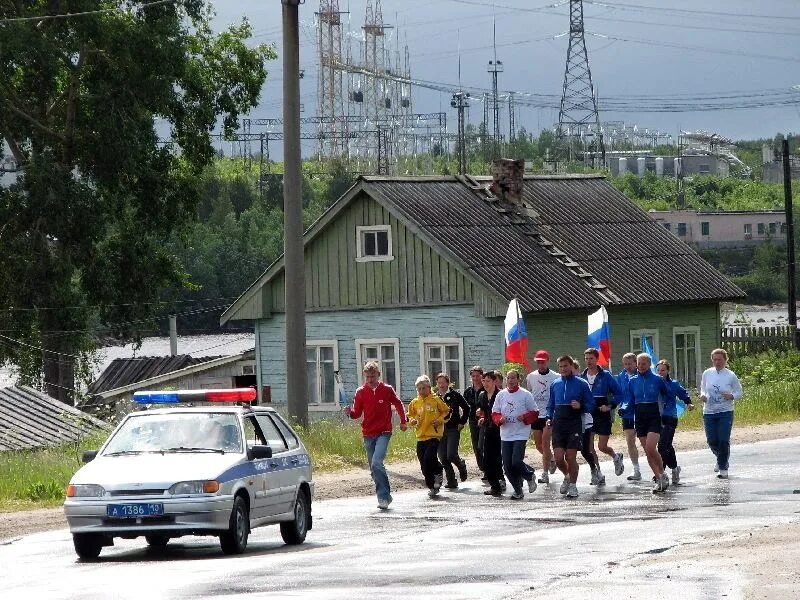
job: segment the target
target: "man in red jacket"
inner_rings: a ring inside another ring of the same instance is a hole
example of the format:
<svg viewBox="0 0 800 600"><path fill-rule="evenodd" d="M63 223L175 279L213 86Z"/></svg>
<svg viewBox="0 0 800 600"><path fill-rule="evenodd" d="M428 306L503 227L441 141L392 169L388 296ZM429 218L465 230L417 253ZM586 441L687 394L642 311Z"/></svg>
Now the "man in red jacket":
<svg viewBox="0 0 800 600"><path fill-rule="evenodd" d="M378 508L386 510L392 501L388 476L384 462L392 432L392 413L391 409L393 405L400 417L400 428L403 432L407 429L405 409L392 387L380 381L380 371L377 363L371 361L366 363L363 370L365 383L356 391L352 407L346 407L344 411L352 420L363 416L362 427L363 442L366 450L372 478L375 483L378 502Z"/></svg>

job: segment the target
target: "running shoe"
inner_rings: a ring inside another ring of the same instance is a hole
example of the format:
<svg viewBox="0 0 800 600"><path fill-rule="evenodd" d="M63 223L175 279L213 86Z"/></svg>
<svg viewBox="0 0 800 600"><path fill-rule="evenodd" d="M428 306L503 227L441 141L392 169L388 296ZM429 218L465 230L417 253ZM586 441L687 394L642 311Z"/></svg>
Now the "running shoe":
<svg viewBox="0 0 800 600"><path fill-rule="evenodd" d="M568 498L574 498L578 497L578 491L575 483L570 483L566 496Z"/></svg>
<svg viewBox="0 0 800 600"><path fill-rule="evenodd" d="M437 495L442 484L443 478L442 474L434 475L433 490Z"/></svg>
<svg viewBox="0 0 800 600"><path fill-rule="evenodd" d="M654 478L654 481L652 491L654 493L660 493L666 491L663 487L662 482L660 478Z"/></svg>
<svg viewBox="0 0 800 600"><path fill-rule="evenodd" d="M433 488L428 491L428 497L431 498L435 498L438 494L438 490L435 488Z"/></svg>
<svg viewBox="0 0 800 600"><path fill-rule="evenodd" d="M682 467L678 466L676 468L671 470L671 474L672 484L673 486L678 485L680 481L680 476L681 468Z"/></svg>
<svg viewBox="0 0 800 600"><path fill-rule="evenodd" d="M550 474L554 474L556 472L557 468L556 461L551 459L549 467L549 472Z"/></svg>
<svg viewBox="0 0 800 600"><path fill-rule="evenodd" d="M459 487L457 482L448 482L443 486L447 489L458 489L458 487Z"/></svg>
<svg viewBox="0 0 800 600"><path fill-rule="evenodd" d="M507 486L505 480L502 480L500 484L500 488L502 492L506 492L507 488Z"/></svg>
<svg viewBox="0 0 800 600"><path fill-rule="evenodd" d="M561 485L559 490L561 495L567 494L568 491L570 486L570 482L569 478L565 476L565 477Z"/></svg>
<svg viewBox="0 0 800 600"><path fill-rule="evenodd" d="M382 510L387 510L392 500L390 496L388 499L379 499L378 502L378 508Z"/></svg>
<svg viewBox="0 0 800 600"><path fill-rule="evenodd" d="M524 497L524 493L521 491L517 492L515 492L509 497L513 500L522 500Z"/></svg>
<svg viewBox="0 0 800 600"><path fill-rule="evenodd" d="M628 482L629 481L640 481L642 478L640 470L635 468L633 473L627 477Z"/></svg>
<svg viewBox="0 0 800 600"><path fill-rule="evenodd" d="M720 469L718 473L717 478L722 479L728 479L728 470L726 469Z"/></svg>
<svg viewBox="0 0 800 600"><path fill-rule="evenodd" d="M599 474L598 470L593 469L591 472L591 476L590 485L597 485L599 480Z"/></svg>
<svg viewBox="0 0 800 600"><path fill-rule="evenodd" d="M489 489L484 491L484 495L486 495L498 497L502 496L502 491L498 488L491 488Z"/></svg>
<svg viewBox="0 0 800 600"><path fill-rule="evenodd" d="M597 474L598 472L597 484L598 486L602 486L606 485L606 480L604 475L598 469Z"/></svg>
<svg viewBox="0 0 800 600"><path fill-rule="evenodd" d="M670 484L670 480L668 475L665 472L661 474L660 480L662 488L662 491L665 491L669 488Z"/></svg>
<svg viewBox="0 0 800 600"><path fill-rule="evenodd" d="M625 469L623 461L623 453L616 453L613 459L614 467L616 476L621 476Z"/></svg>
<svg viewBox="0 0 800 600"><path fill-rule="evenodd" d="M467 468L465 460L462 459L458 465L458 469L460 481L463 482L467 480L468 476Z"/></svg>
<svg viewBox="0 0 800 600"><path fill-rule="evenodd" d="M528 489L529 493L534 493L537 488L537 484L535 474L535 472L528 482Z"/></svg>
<svg viewBox="0 0 800 600"><path fill-rule="evenodd" d="M543 484L549 484L549 475L547 470L545 470L538 479L538 483Z"/></svg>

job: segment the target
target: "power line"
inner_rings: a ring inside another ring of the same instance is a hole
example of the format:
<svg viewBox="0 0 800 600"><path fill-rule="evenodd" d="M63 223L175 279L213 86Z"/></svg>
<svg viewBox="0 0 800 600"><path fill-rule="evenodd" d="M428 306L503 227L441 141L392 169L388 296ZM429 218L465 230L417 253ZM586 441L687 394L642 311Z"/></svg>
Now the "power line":
<svg viewBox="0 0 800 600"><path fill-rule="evenodd" d="M100 9L89 11L34 16L24 17L16 17L0 19L0 25L5 24L50 20L65 19L111 13L123 13L127 12L116 8L109 8L107 9ZM162 5L173 4L180 2L180 0L157 0L144 4L138 10L144 10Z"/></svg>
<svg viewBox="0 0 800 600"><path fill-rule="evenodd" d="M585 4L587 4L615 9L622 9L636 11L648 11L672 13L679 13L701 15L754 19L789 20L800 20L800 17L796 17L781 15L768 15L753 13L736 13L704 10L688 9L670 7L670 8L632 4L617 2L610 2L591 0L585 0Z"/></svg>

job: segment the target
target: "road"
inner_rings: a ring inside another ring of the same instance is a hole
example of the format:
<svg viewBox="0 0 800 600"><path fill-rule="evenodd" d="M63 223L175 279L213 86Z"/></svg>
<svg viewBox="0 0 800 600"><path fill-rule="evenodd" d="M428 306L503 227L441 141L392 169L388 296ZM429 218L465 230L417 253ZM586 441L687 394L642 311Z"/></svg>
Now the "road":
<svg viewBox="0 0 800 600"><path fill-rule="evenodd" d="M681 555L712 539L755 531L767 525L793 525L800 522L800 496L792 494L797 478L796 457L800 451L800 438L737 446L732 457L732 479L724 482L713 477L711 456L708 450L679 454L685 483L663 495L652 495L649 484L630 484L605 471L609 485L600 490L588 486L587 473L581 474L579 499L568 501L558 494L557 485L543 486L520 502L483 496L481 485L471 481L433 501L422 491L397 493L391 511L377 511L374 498L355 498L314 503L314 527L303 546L292 548L282 545L276 526L254 530L245 556L223 558L215 538L183 538L172 542L163 554L146 549L144 540L117 540L114 548L105 548L98 563L80 563L74 555L68 530L29 535L0 545L0 592L5 598L90 599L308 598L342 599L379 598L583 598L712 599L741 597L747 576L735 569L715 569L696 559L681 561Z"/></svg>

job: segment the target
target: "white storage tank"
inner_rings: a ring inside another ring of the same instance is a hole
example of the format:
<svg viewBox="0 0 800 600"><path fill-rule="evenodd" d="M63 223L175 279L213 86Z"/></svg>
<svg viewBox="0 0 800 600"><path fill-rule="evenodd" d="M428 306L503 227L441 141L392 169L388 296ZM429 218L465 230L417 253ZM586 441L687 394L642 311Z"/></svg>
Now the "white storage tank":
<svg viewBox="0 0 800 600"><path fill-rule="evenodd" d="M663 177L664 173L664 157L655 157L655 163L656 175L659 177Z"/></svg>
<svg viewBox="0 0 800 600"><path fill-rule="evenodd" d="M644 157L640 157L638 158L637 159L637 166L638 174L641 178L645 175L646 169L646 158Z"/></svg>
<svg viewBox="0 0 800 600"><path fill-rule="evenodd" d="M627 158L622 157L624 158L619 158L618 174L621 176L627 173Z"/></svg>

